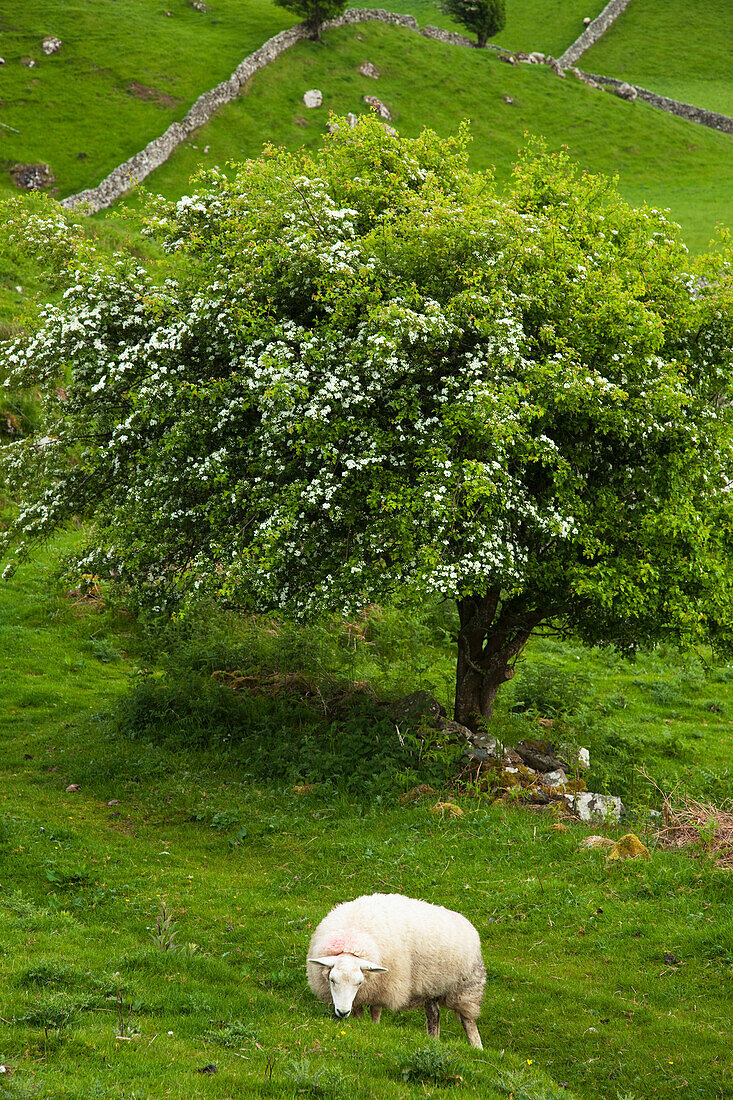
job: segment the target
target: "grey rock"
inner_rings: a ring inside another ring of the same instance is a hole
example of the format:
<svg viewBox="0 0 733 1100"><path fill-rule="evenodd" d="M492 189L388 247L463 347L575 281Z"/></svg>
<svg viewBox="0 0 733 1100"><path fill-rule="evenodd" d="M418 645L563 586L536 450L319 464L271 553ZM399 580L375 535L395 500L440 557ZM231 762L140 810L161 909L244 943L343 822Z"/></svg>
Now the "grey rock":
<svg viewBox="0 0 733 1100"><path fill-rule="evenodd" d="M586 792L582 792L576 795L568 795L564 796L573 812L583 821L589 822L596 819L619 821L624 809L621 799L617 796Z"/></svg>
<svg viewBox="0 0 733 1100"><path fill-rule="evenodd" d="M443 721L447 721L446 712L437 699L425 690L419 690L397 700L390 708L391 716L398 722L415 722L422 718L430 719L431 723L437 728L443 728Z"/></svg>
<svg viewBox="0 0 733 1100"><path fill-rule="evenodd" d="M586 770L590 768L590 755L588 749L567 742L559 743L558 749L558 753L566 762L568 767L572 769L579 769Z"/></svg>
<svg viewBox="0 0 733 1100"><path fill-rule="evenodd" d="M59 51L63 43L60 39L54 36L48 36L42 40L42 50L47 56Z"/></svg>
<svg viewBox="0 0 733 1100"><path fill-rule="evenodd" d="M632 85L626 82L622 82L617 85L611 85L606 89L619 97L631 102L635 101L638 94L636 88Z"/></svg>
<svg viewBox="0 0 733 1100"><path fill-rule="evenodd" d="M321 91L317 89L313 89L305 92L303 96L303 101L306 107L312 109L321 107L323 102L323 95Z"/></svg>
<svg viewBox="0 0 733 1100"><path fill-rule="evenodd" d="M565 767L567 762L556 755L551 745L547 742L532 740L525 740L515 745L515 751L522 759L525 765L543 773L551 772Z"/></svg>
<svg viewBox="0 0 733 1100"><path fill-rule="evenodd" d="M365 61L359 66L358 71L363 76L373 79L377 79L380 77L380 73L376 66L371 61Z"/></svg>
<svg viewBox="0 0 733 1100"><path fill-rule="evenodd" d="M389 109L381 100L374 96L366 95L362 98L368 105L374 109L381 118L390 122L392 117Z"/></svg>
<svg viewBox="0 0 733 1100"><path fill-rule="evenodd" d="M568 777L563 769L561 768L542 774L540 778L542 784L548 787L557 787L566 785L568 781Z"/></svg>

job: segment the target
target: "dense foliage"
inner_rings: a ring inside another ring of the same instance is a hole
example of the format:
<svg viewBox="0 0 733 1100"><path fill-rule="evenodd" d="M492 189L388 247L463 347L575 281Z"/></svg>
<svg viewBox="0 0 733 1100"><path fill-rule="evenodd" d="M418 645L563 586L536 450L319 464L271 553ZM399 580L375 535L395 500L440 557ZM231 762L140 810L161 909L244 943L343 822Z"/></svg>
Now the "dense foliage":
<svg viewBox="0 0 733 1100"><path fill-rule="evenodd" d="M301 18L311 26L316 37L320 37L320 28L324 22L341 14L346 6L346 0L274 0L276 5L294 13Z"/></svg>
<svg viewBox="0 0 733 1100"><path fill-rule="evenodd" d="M372 117L352 130L341 124L317 156L270 150L228 180L216 170L201 177L196 194L151 209L151 227L178 265L163 282L126 259L107 265L80 246L72 284L32 338L11 348L13 384L39 386L47 401L44 434L4 449L4 471L22 506L5 543L45 537L75 514L95 522L78 568L117 579L153 607L173 609L196 592L230 604L308 617L332 610L345 614L400 592L457 600L460 619L456 713L466 722L488 714L532 630L570 628L587 641L632 650L642 641L729 644L731 633L731 411L731 282L729 253L692 262L661 212L627 208L606 180L578 174L565 159L532 146L502 196L490 176L466 169L466 133L446 142L427 130L414 141L390 134ZM26 240L62 253L75 240L58 214L29 226Z"/></svg>
<svg viewBox="0 0 733 1100"><path fill-rule="evenodd" d="M446 14L472 31L477 34L477 43L479 47L485 47L488 39L494 36L503 30L506 23L505 0L439 0L440 9Z"/></svg>

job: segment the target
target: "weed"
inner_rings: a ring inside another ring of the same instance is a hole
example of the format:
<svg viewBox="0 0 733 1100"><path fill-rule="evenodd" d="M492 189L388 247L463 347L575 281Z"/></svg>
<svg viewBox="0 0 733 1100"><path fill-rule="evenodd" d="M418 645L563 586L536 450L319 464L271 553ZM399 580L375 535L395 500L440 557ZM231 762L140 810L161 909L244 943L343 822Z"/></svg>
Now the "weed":
<svg viewBox="0 0 733 1100"><path fill-rule="evenodd" d="M424 1082L444 1087L458 1085L463 1079L463 1066L455 1055L447 1047L437 1044L415 1050L400 1068L400 1076L404 1082Z"/></svg>
<svg viewBox="0 0 733 1100"><path fill-rule="evenodd" d="M108 663L120 661L122 655L117 647L106 639L102 638L92 638L85 644L84 649L94 658L103 663Z"/></svg>
<svg viewBox="0 0 733 1100"><path fill-rule="evenodd" d="M221 1020L207 1031L204 1036L207 1041L215 1043L226 1048L240 1050L258 1041L259 1035L250 1025L244 1023L240 1020L235 1019L227 1022Z"/></svg>
<svg viewBox="0 0 733 1100"><path fill-rule="evenodd" d="M149 930L149 937L158 949L164 952L177 950L177 946L174 941L177 933L174 927L175 921L173 914L167 911L166 904L162 902L158 913L155 919L155 927Z"/></svg>
<svg viewBox="0 0 733 1100"><path fill-rule="evenodd" d="M311 1063L307 1058L291 1061L286 1071L298 1095L310 1097L316 1100L340 1096L343 1091L343 1079L333 1070L323 1066L316 1070L311 1068Z"/></svg>
<svg viewBox="0 0 733 1100"><path fill-rule="evenodd" d="M62 863L50 859L46 864L45 876L47 881L57 889L64 890L88 886L93 880L93 876L85 864Z"/></svg>
<svg viewBox="0 0 733 1100"><path fill-rule="evenodd" d="M32 1027L43 1029L44 1031L53 1030L59 1031L76 1023L79 1010L88 1006L86 1000L80 1000L62 992L58 992L36 1000L35 1004L28 1012L17 1018L17 1022L26 1024Z"/></svg>

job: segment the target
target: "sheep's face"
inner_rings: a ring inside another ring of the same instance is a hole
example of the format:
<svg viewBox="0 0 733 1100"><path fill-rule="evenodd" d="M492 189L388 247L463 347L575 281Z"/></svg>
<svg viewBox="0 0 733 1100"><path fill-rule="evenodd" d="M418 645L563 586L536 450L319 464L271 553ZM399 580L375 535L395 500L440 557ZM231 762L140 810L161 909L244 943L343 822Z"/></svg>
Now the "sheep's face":
<svg viewBox="0 0 733 1100"><path fill-rule="evenodd" d="M365 974L374 971L386 971L386 968L349 954L342 954L335 956L308 960L329 969L329 985L335 1013L340 1018L345 1018L350 1015L356 995L365 981Z"/></svg>

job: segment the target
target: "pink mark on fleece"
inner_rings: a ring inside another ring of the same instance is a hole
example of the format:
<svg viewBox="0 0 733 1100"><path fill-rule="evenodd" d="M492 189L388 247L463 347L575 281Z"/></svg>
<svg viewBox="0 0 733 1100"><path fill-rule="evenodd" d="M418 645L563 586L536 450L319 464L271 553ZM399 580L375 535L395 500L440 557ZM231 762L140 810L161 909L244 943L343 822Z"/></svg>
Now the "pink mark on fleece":
<svg viewBox="0 0 733 1100"><path fill-rule="evenodd" d="M356 955L360 955L360 940L358 934L347 931L336 932L328 939L325 952L329 954L333 954L348 953Z"/></svg>

